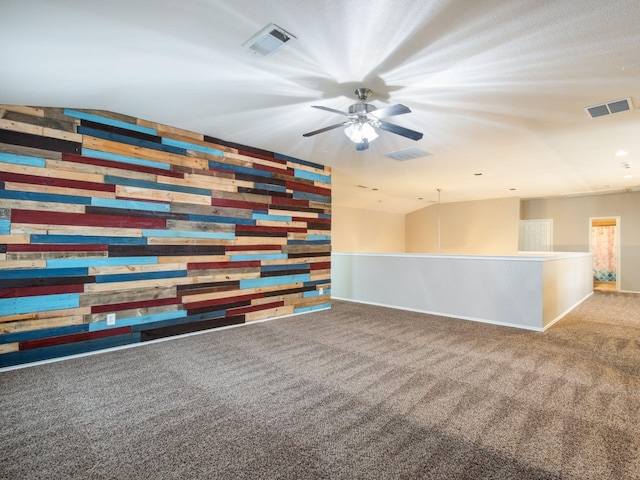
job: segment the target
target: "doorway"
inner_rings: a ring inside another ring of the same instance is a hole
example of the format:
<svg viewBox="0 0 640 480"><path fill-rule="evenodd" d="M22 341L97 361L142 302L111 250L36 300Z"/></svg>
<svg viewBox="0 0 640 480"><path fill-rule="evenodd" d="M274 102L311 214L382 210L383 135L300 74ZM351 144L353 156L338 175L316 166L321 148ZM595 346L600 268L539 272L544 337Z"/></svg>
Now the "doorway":
<svg viewBox="0 0 640 480"><path fill-rule="evenodd" d="M615 291L619 290L620 278L620 265L619 261L620 255L620 217L590 217L590 226L589 249L593 256L593 286L594 290L605 291Z"/></svg>

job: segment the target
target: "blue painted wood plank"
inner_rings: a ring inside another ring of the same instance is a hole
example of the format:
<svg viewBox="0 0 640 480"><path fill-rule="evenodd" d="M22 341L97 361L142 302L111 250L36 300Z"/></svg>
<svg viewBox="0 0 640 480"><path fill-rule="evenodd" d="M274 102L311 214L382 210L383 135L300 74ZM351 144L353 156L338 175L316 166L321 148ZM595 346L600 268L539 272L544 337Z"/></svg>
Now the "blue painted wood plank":
<svg viewBox="0 0 640 480"><path fill-rule="evenodd" d="M224 152L218 149L213 148L177 140L170 138L162 137L162 144L167 145L183 148L187 150L196 151L209 154L216 156L222 157L224 154Z"/></svg>
<svg viewBox="0 0 640 480"><path fill-rule="evenodd" d="M232 252L230 259L232 262L237 261L244 261L267 260L275 260L284 259L288 258L286 254L281 253L265 254L233 254Z"/></svg>
<svg viewBox="0 0 640 480"><path fill-rule="evenodd" d="M66 344L14 352L0 355L0 367L4 367L44 360L78 354L140 342L140 333L130 333L123 335L117 335L80 342L75 342Z"/></svg>
<svg viewBox="0 0 640 480"><path fill-rule="evenodd" d="M320 174L301 169L294 169L294 177L315 181L318 181L324 183L331 184L331 177L327 175Z"/></svg>
<svg viewBox="0 0 640 480"><path fill-rule="evenodd" d="M325 166L312 162L299 159L281 154L275 153L274 158L281 160L311 167L323 170L325 169Z"/></svg>
<svg viewBox="0 0 640 480"><path fill-rule="evenodd" d="M304 282L304 287L314 287L322 285L328 285L332 282L331 281L330 279L323 279L325 280L308 281Z"/></svg>
<svg viewBox="0 0 640 480"><path fill-rule="evenodd" d="M287 241L287 245L327 245L331 243L331 242L330 238L329 240L289 240Z"/></svg>
<svg viewBox="0 0 640 480"><path fill-rule="evenodd" d="M332 219L331 214L320 214L319 213L318 218L325 219Z"/></svg>
<svg viewBox="0 0 640 480"><path fill-rule="evenodd" d="M145 166L166 170L170 170L170 165L166 163L138 158L114 153L104 152L98 150L83 148L82 151L82 155L89 157L106 160L109 160L127 164Z"/></svg>
<svg viewBox="0 0 640 480"><path fill-rule="evenodd" d="M30 340L66 335L76 333L88 332L89 328L88 324L80 324L78 325L72 325L35 330L26 331L0 335L0 344L19 342Z"/></svg>
<svg viewBox="0 0 640 480"><path fill-rule="evenodd" d="M144 280L178 278L187 277L187 270L167 270L169 271L149 272L140 272L123 274L101 275L97 275L95 278L96 283L132 282Z"/></svg>
<svg viewBox="0 0 640 480"><path fill-rule="evenodd" d="M307 238L311 241L318 240L331 240L331 235L315 234L309 234Z"/></svg>
<svg viewBox="0 0 640 480"><path fill-rule="evenodd" d="M293 199L299 199L310 200L325 203L331 203L331 197L327 196L300 191L293 191Z"/></svg>
<svg viewBox="0 0 640 480"><path fill-rule="evenodd" d="M182 238L196 238L219 239L235 239L235 234L228 232L212 232L194 231L172 230L142 229L142 233L144 237Z"/></svg>
<svg viewBox="0 0 640 480"><path fill-rule="evenodd" d="M55 295L49 295L0 299L0 316L11 315L43 311L57 310L75 308L79 307L79 294L59 294Z"/></svg>
<svg viewBox="0 0 640 480"><path fill-rule="evenodd" d="M186 156L186 149L149 141L136 138L111 132L104 131L82 126L78 126L77 133L120 143L166 152Z"/></svg>
<svg viewBox="0 0 640 480"><path fill-rule="evenodd" d="M249 279L240 280L240 289L246 289L262 287L283 285L306 282L310 280L310 274L298 274L296 275L289 275Z"/></svg>
<svg viewBox="0 0 640 480"><path fill-rule="evenodd" d="M308 298L323 295L330 295L331 292L330 289L326 289L322 294L317 290L310 291L306 292L303 293L303 297L306 298Z"/></svg>
<svg viewBox="0 0 640 480"><path fill-rule="evenodd" d="M119 237L97 236L67 235L59 235L31 234L31 244L93 244L116 245L147 245L147 239L143 237Z"/></svg>
<svg viewBox="0 0 640 480"><path fill-rule="evenodd" d="M84 205L90 205L90 197L77 196L57 194L50 194L35 192L0 190L0 198L4 198L17 200L34 201L53 203L75 204Z"/></svg>
<svg viewBox="0 0 640 480"><path fill-rule="evenodd" d="M39 278L67 277L80 276L88 276L88 268L33 268L31 269L12 269L0 270L0 278L5 280L12 279Z"/></svg>
<svg viewBox="0 0 640 480"><path fill-rule="evenodd" d="M294 309L294 313L303 313L318 310L330 309L331 307L331 303L326 303L324 304L316 305L312 306L302 307Z"/></svg>
<svg viewBox="0 0 640 480"><path fill-rule="evenodd" d="M115 176L110 175L106 175L104 181L105 184L111 184L144 188L149 189L167 191L172 191L207 196L211 196L211 189L208 189L183 185L163 184L155 182Z"/></svg>
<svg viewBox="0 0 640 480"><path fill-rule="evenodd" d="M147 211L166 212L170 212L170 204L151 202L128 200L111 199L98 197L92 197L90 204L94 206L121 209L126 209Z"/></svg>
<svg viewBox="0 0 640 480"><path fill-rule="evenodd" d="M274 265L264 265L259 268L263 272L285 271L290 270L301 270L310 268L310 263L299 263L301 264L296 264Z"/></svg>
<svg viewBox="0 0 640 480"><path fill-rule="evenodd" d="M240 173L244 173L255 176L272 177L273 175L271 172L245 167L209 160L209 168L225 170Z"/></svg>
<svg viewBox="0 0 640 480"><path fill-rule="evenodd" d="M287 187L280 185L276 185L267 183L263 183L255 182L254 184L254 188L258 189L271 191L280 192L282 193L287 191Z"/></svg>
<svg viewBox="0 0 640 480"><path fill-rule="evenodd" d="M12 154L13 153L0 152L0 162L13 164L30 166L39 167L45 167L46 163L45 159L43 158L22 155Z"/></svg>
<svg viewBox="0 0 640 480"><path fill-rule="evenodd" d="M255 220L247 218L241 218L221 216L214 216L204 215L188 214L188 221L207 222L216 223L233 224L254 225L256 224Z"/></svg>
<svg viewBox="0 0 640 480"><path fill-rule="evenodd" d="M277 215L273 215L258 213L253 213L251 217L255 220L280 221L285 222L291 222L293 217L289 216Z"/></svg>
<svg viewBox="0 0 640 480"><path fill-rule="evenodd" d="M0 235L8 235L10 232L11 223L10 220L6 219L0 219Z"/></svg>
<svg viewBox="0 0 640 480"><path fill-rule="evenodd" d="M102 257L90 258L72 258L50 259L46 261L47 268L59 268L82 267L116 266L131 265L141 265L158 264L158 256L140 256L138 257L124 257L106 258Z"/></svg>
<svg viewBox="0 0 640 480"><path fill-rule="evenodd" d="M116 325L107 325L105 321L89 323L89 331L98 331L118 327L139 325L185 317L188 313L184 310L179 310L177 311L173 311L134 317L129 317L116 320Z"/></svg>
<svg viewBox="0 0 640 480"><path fill-rule="evenodd" d="M70 109L64 109L64 114L75 118L87 120L94 122L126 129L152 135L157 135L158 133L156 129L151 128L125 122L97 115Z"/></svg>

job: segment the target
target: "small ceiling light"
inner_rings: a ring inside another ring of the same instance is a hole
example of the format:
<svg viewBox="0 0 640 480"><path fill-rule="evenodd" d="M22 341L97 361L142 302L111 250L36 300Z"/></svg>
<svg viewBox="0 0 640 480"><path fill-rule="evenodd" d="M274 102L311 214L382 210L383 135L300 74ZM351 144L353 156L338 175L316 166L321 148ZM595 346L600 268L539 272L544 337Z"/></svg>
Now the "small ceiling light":
<svg viewBox="0 0 640 480"><path fill-rule="evenodd" d="M615 153L616 158L617 157L622 157L628 155L628 152L625 150L620 150Z"/></svg>
<svg viewBox="0 0 640 480"><path fill-rule="evenodd" d="M633 167L632 162L628 161L630 162L624 162L620 165L623 167L627 169L629 169Z"/></svg>
<svg viewBox="0 0 640 480"><path fill-rule="evenodd" d="M352 141L359 144L365 141L370 142L377 138L378 136L373 127L368 123L355 123L348 126L345 130L345 135Z"/></svg>
<svg viewBox="0 0 640 480"><path fill-rule="evenodd" d="M633 175L629 174L626 175L625 174L623 178L628 179L633 178Z"/></svg>

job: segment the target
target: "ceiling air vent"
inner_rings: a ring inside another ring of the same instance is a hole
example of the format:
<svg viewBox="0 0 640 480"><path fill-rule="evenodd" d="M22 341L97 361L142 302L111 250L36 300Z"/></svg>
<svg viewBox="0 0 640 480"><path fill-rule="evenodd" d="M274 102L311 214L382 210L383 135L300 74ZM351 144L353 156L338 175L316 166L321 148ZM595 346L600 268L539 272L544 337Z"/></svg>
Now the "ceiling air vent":
<svg viewBox="0 0 640 480"><path fill-rule="evenodd" d="M630 97L628 97L623 99L611 101L603 104L595 105L585 108L585 110L591 118L595 118L608 115L625 111L631 110L633 109L633 105Z"/></svg>
<svg viewBox="0 0 640 480"><path fill-rule="evenodd" d="M392 152L383 155L398 161L404 161L408 160L422 157L432 155L430 152L424 151L416 147L412 147Z"/></svg>
<svg viewBox="0 0 640 480"><path fill-rule="evenodd" d="M254 53L261 56L268 56L274 52L286 43L295 39L295 37L280 27L274 24L269 24L243 44L243 47L250 50Z"/></svg>

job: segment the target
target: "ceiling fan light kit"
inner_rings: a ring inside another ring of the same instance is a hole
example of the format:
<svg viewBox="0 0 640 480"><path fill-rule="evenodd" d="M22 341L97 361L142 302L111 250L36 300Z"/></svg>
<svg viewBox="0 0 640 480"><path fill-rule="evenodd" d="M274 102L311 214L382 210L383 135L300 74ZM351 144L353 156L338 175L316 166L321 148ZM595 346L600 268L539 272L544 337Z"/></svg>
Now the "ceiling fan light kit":
<svg viewBox="0 0 640 480"><path fill-rule="evenodd" d="M379 128L417 141L424 137L422 133L383 121L382 119L412 112L409 108L400 104L393 105L379 110L373 105L364 103L373 92L367 88L357 88L355 93L360 102L350 106L347 112L326 107L313 105L312 107L349 117L346 121L303 134L304 137L312 136L326 131L345 126L345 135L356 144L356 150L360 151L368 149L369 143L379 137L374 128Z"/></svg>

